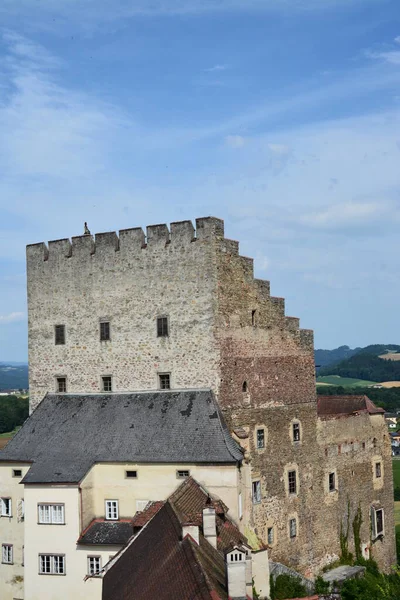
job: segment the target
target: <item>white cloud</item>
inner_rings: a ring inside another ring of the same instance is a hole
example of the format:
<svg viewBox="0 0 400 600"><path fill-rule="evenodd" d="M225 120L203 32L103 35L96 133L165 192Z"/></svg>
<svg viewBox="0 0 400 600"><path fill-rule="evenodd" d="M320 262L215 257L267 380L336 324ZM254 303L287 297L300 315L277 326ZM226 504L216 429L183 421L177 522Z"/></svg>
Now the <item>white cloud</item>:
<svg viewBox="0 0 400 600"><path fill-rule="evenodd" d="M210 73L214 72L218 72L226 70L228 67L228 65L224 65L218 64L214 66L203 70L206 72L210 72Z"/></svg>
<svg viewBox="0 0 400 600"><path fill-rule="evenodd" d="M245 144L246 141L244 137L239 135L229 135L225 137L225 142L229 147L237 149L238 148L242 148Z"/></svg>
<svg viewBox="0 0 400 600"><path fill-rule="evenodd" d="M398 44L400 44L400 36L396 36L398 37L394 38L394 42Z"/></svg>
<svg viewBox="0 0 400 600"><path fill-rule="evenodd" d="M5 315L1 315L0 313L0 325L14 322L21 321L25 319L25 314L21 312L13 312Z"/></svg>
<svg viewBox="0 0 400 600"><path fill-rule="evenodd" d="M400 65L400 51L392 50L393 51L371 52L367 52L367 55L369 58L381 60L394 65Z"/></svg>
<svg viewBox="0 0 400 600"><path fill-rule="evenodd" d="M354 225L361 226L366 222L370 222L383 214L387 212L387 208L384 204L376 202L350 202L346 203L341 203L328 206L320 210L313 211L308 214L300 215L299 222L311 227L327 229L341 227L354 227Z"/></svg>

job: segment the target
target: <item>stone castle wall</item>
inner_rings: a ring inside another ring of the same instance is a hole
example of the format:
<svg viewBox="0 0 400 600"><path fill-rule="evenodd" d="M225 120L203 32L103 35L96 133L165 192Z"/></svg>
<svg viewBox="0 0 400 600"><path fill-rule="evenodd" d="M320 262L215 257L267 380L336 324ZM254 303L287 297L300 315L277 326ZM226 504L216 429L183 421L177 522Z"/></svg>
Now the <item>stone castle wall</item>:
<svg viewBox="0 0 400 600"><path fill-rule="evenodd" d="M394 557L392 484L389 455L385 445L378 451L384 457L384 488L374 489L371 464L377 449L368 444L351 467L353 456L335 453L332 449L338 439L350 439L347 422L342 419L321 422L317 417L313 339L312 331L300 329L298 318L285 316L284 299L271 297L269 282L253 278L253 260L240 256L238 242L224 238L223 221L214 218L196 219L196 232L190 222L147 227L147 236L139 229L88 236L29 246L27 250L28 280L30 385L32 409L48 391L55 390L55 377L66 375L68 392L99 392L101 375L112 375L114 391L157 389L157 372L170 372L172 388L208 387L214 390L231 430L242 429L246 436L237 439L246 449L251 472L245 500L245 525L253 526L264 541L268 542L268 527L274 529L271 557L310 576L338 555L340 525L349 496L353 509L361 503L364 517L363 539L368 540L369 508L373 501L384 504L388 534L384 540L374 545L374 556L386 570ZM383 442L384 426L382 417L352 418L352 438L367 441L372 435ZM169 338L156 338L156 318L163 315L169 317L170 333ZM326 492L326 480L330 469L336 469L339 483L337 498ZM54 346L54 327L65 323L67 330L66 346ZM99 342L99 323L102 318L111 322L111 341ZM287 487L287 472L296 469L299 493L290 496ZM261 504L252 504L251 482L261 480ZM256 430L265 428L265 449L256 449ZM296 539L289 538L289 521L292 517L298 522ZM301 442L293 442L292 423L300 423Z"/></svg>

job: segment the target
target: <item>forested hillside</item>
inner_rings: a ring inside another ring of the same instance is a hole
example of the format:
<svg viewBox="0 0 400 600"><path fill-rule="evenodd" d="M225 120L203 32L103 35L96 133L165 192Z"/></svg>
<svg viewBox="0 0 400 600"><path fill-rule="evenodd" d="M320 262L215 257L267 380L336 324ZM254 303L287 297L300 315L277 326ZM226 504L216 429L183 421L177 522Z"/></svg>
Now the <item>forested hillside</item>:
<svg viewBox="0 0 400 600"><path fill-rule="evenodd" d="M14 364L0 363L0 392L4 390L15 389L28 389L28 364Z"/></svg>
<svg viewBox="0 0 400 600"><path fill-rule="evenodd" d="M331 375L339 375L339 376L378 382L393 381L400 381L400 360L388 360L381 358L374 353L362 351L343 361L337 364L324 367L318 370L318 376Z"/></svg>
<svg viewBox="0 0 400 600"><path fill-rule="evenodd" d="M0 433L11 432L18 426L22 425L29 415L29 398L19 398L15 396L0 396Z"/></svg>

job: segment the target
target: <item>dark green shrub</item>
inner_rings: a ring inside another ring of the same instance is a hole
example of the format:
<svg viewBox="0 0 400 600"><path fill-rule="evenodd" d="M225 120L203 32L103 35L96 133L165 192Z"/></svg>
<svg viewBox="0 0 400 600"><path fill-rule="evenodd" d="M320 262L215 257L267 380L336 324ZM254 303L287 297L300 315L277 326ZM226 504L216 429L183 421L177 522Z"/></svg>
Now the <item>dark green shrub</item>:
<svg viewBox="0 0 400 600"><path fill-rule="evenodd" d="M271 588L271 600L285 600L289 598L301 598L307 596L307 592L305 586L301 582L300 578L286 574L280 574L276 579L274 583L273 590Z"/></svg>

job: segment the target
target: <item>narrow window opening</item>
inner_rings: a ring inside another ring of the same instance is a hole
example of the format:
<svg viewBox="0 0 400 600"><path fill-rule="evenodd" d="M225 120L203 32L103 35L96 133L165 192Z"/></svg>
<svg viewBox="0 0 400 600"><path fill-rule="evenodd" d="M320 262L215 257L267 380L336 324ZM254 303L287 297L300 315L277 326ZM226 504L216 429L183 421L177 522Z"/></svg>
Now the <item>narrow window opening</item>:
<svg viewBox="0 0 400 600"><path fill-rule="evenodd" d="M102 341L106 341L110 340L110 323L108 322L100 322L100 340Z"/></svg>
<svg viewBox="0 0 400 600"><path fill-rule="evenodd" d="M381 464L382 463L378 462L376 463L375 464L375 474L376 478L381 478L382 473L381 472Z"/></svg>
<svg viewBox="0 0 400 600"><path fill-rule="evenodd" d="M253 328L255 326L256 314L256 310L254 310L256 309L252 310L252 324Z"/></svg>
<svg viewBox="0 0 400 600"><path fill-rule="evenodd" d="M298 423L293 423L292 429L293 433L293 441L296 442L300 441L300 424Z"/></svg>
<svg viewBox="0 0 400 600"><path fill-rule="evenodd" d="M56 325L55 328L55 344L58 345L65 345L65 325Z"/></svg>
<svg viewBox="0 0 400 600"><path fill-rule="evenodd" d="M271 545L273 544L274 540L274 531L273 527L269 527L267 530L267 536L268 544Z"/></svg>
<svg viewBox="0 0 400 600"><path fill-rule="evenodd" d="M67 390L66 382L66 378L64 377L57 377L57 392L60 393L65 393Z"/></svg>
<svg viewBox="0 0 400 600"><path fill-rule="evenodd" d="M169 336L168 323L168 318L166 317L158 317L157 320L157 336L160 337L167 337Z"/></svg>
<svg viewBox="0 0 400 600"><path fill-rule="evenodd" d="M163 374L159 374L159 389L164 390L168 390L171 388L170 383L170 375L169 373L165 373Z"/></svg>
<svg viewBox="0 0 400 600"><path fill-rule="evenodd" d="M336 490L335 473L333 472L329 474L329 490L330 492L334 492Z"/></svg>
<svg viewBox="0 0 400 600"><path fill-rule="evenodd" d="M257 449L261 449L265 448L265 433L264 429L257 429Z"/></svg>
<svg viewBox="0 0 400 600"><path fill-rule="evenodd" d="M247 381L244 381L242 385L242 391L243 393L247 393L248 391L248 386Z"/></svg>
<svg viewBox="0 0 400 600"><path fill-rule="evenodd" d="M184 479L189 477L190 475L190 471L188 470L177 470L176 474L178 479Z"/></svg>
<svg viewBox="0 0 400 600"><path fill-rule="evenodd" d="M259 481L253 481L252 484L252 495L253 503L260 503L261 501L261 482Z"/></svg>
<svg viewBox="0 0 400 600"><path fill-rule="evenodd" d="M295 518L291 518L289 522L290 538L292 539L296 537L297 535L297 523Z"/></svg>
<svg viewBox="0 0 400 600"><path fill-rule="evenodd" d="M288 484L289 494L296 494L297 492L297 481L296 472L297 471L293 470L288 472Z"/></svg>
<svg viewBox="0 0 400 600"><path fill-rule="evenodd" d="M110 376L103 376L102 379L103 392L111 392L112 390L112 377Z"/></svg>
<svg viewBox="0 0 400 600"><path fill-rule="evenodd" d="M134 479L137 478L137 471L135 470L128 470L125 472L126 478L130 478Z"/></svg>

